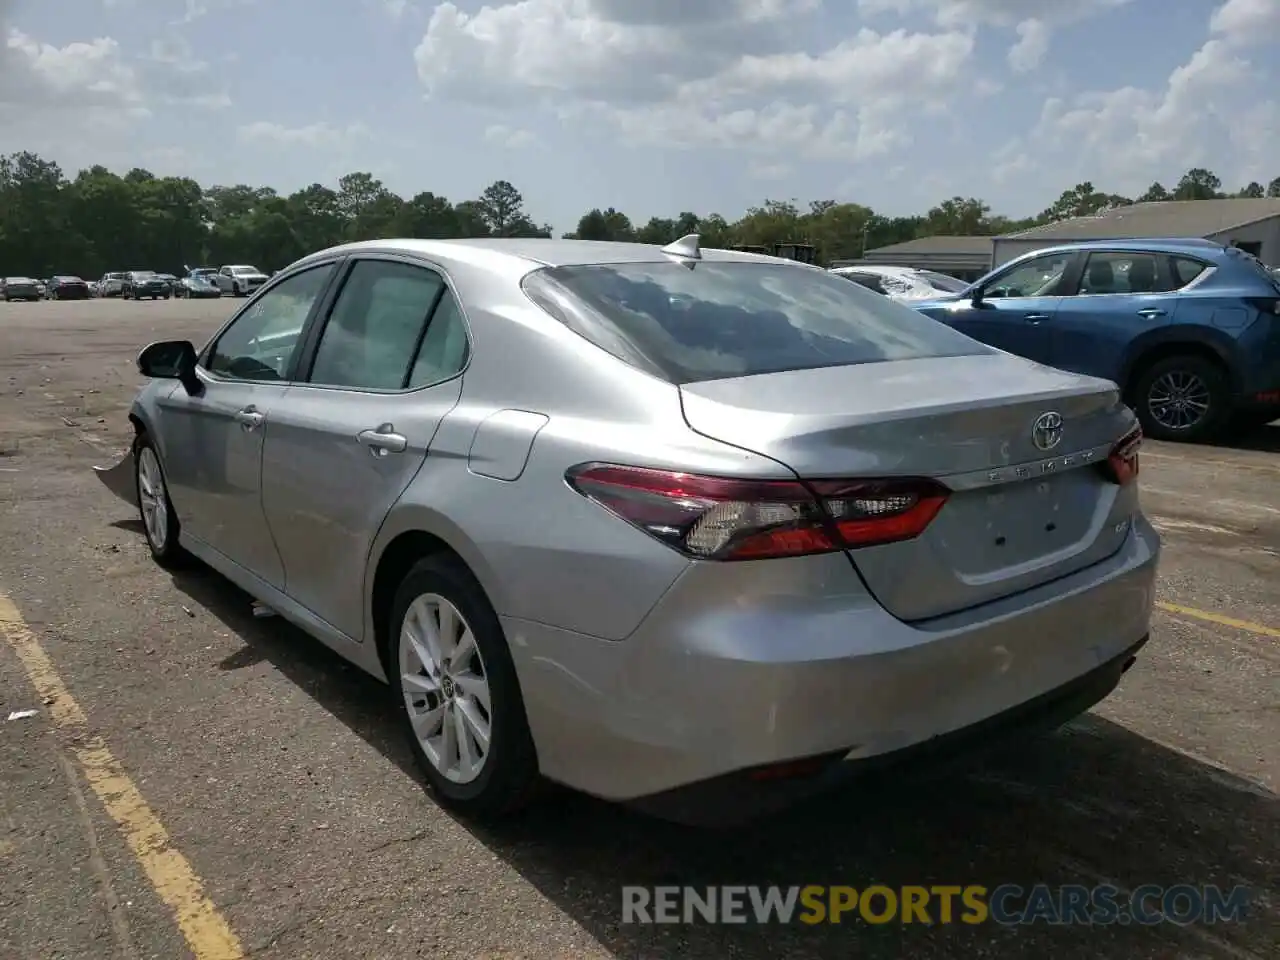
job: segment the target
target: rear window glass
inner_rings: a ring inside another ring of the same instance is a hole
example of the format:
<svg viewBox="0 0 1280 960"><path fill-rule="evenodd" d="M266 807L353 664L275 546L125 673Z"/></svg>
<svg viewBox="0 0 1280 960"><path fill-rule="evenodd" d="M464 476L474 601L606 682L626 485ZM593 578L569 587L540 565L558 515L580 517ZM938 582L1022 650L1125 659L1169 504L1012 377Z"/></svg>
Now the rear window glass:
<svg viewBox="0 0 1280 960"><path fill-rule="evenodd" d="M1172 260L1175 277L1179 288L1190 283L1208 268L1208 264L1202 261L1190 258L1174 256Z"/></svg>
<svg viewBox="0 0 1280 960"><path fill-rule="evenodd" d="M790 265L703 261L692 268L668 261L547 268L529 274L522 283L527 294L542 308L603 349L676 384L801 369L911 359L985 354L990 349L942 324L828 272Z"/></svg>

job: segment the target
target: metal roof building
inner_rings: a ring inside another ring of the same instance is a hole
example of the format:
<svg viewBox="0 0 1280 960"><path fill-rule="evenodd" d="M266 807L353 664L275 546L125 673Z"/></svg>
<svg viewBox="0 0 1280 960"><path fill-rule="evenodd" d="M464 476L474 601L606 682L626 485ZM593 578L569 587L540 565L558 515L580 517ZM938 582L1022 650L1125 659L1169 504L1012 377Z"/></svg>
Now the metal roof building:
<svg viewBox="0 0 1280 960"><path fill-rule="evenodd" d="M1096 240L1164 238L1202 238L1244 249L1258 257L1269 266L1280 266L1280 198L1148 202L1115 208L1095 216L1076 218L997 237L992 246L991 266L997 266L1030 251L1060 244Z"/></svg>
<svg viewBox="0 0 1280 960"><path fill-rule="evenodd" d="M992 263L993 238L989 236L931 236L868 250L858 259L833 261L832 267L868 264L929 269L967 280L976 279L988 271Z"/></svg>

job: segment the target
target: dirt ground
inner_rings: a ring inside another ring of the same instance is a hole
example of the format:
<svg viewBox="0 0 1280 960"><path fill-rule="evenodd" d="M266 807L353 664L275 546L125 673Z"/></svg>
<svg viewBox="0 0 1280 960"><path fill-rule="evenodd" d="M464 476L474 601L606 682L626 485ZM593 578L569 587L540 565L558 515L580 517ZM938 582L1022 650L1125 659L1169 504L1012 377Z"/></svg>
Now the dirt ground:
<svg viewBox="0 0 1280 960"><path fill-rule="evenodd" d="M367 958L392 956L745 960L820 958L1274 958L1280 939L1280 451L1280 425L1235 448L1147 445L1142 460L1143 500L1167 544L1152 640L1117 692L1092 713L1048 740L942 784L838 795L740 833L699 832L655 822L584 797L563 793L499 831L471 829L446 815L425 793L391 719L387 691L277 619L253 619L248 599L212 572L170 576L150 562L136 517L97 482L89 466L113 461L130 435L124 415L138 379L132 359L148 340L207 336L240 301L123 303L113 301L0 305L0 704L0 958ZM1138 926L639 926L621 924L622 884L852 884L891 884L1246 884L1256 892L1245 923Z"/></svg>

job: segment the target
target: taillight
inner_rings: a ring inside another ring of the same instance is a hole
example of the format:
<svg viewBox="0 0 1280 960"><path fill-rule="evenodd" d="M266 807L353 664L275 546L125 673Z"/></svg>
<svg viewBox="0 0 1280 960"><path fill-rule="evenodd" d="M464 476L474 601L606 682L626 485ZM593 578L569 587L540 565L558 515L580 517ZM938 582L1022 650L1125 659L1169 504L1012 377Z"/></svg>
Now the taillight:
<svg viewBox="0 0 1280 960"><path fill-rule="evenodd" d="M697 559L732 561L808 555L909 539L919 535L939 512L949 491L928 480L819 481L809 484L793 481L743 480L599 463L571 468L565 478L574 489L679 552Z"/></svg>
<svg viewBox="0 0 1280 960"><path fill-rule="evenodd" d="M1143 437L1141 427L1135 427L1115 444L1102 467L1107 477L1117 484L1124 485L1136 479L1139 474L1139 450Z"/></svg>

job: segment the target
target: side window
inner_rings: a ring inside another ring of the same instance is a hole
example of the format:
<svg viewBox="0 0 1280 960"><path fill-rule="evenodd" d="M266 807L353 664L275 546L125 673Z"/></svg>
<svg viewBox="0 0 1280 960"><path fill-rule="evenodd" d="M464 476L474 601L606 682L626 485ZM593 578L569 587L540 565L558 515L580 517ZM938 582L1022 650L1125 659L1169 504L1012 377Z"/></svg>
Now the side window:
<svg viewBox="0 0 1280 960"><path fill-rule="evenodd" d="M409 386L410 372L426 321L446 289L442 276L427 268L393 261L363 260L355 264L343 287L322 334L309 380L313 384L371 390L401 390Z"/></svg>
<svg viewBox="0 0 1280 960"><path fill-rule="evenodd" d="M1157 255L1143 252L1099 252L1090 254L1081 277L1078 295L1141 294L1168 292L1171 288L1168 277L1160 271Z"/></svg>
<svg viewBox="0 0 1280 960"><path fill-rule="evenodd" d="M1048 296L1057 285L1071 260L1072 253L1061 253L1037 257L1021 263L997 277L984 287L984 298Z"/></svg>
<svg viewBox="0 0 1280 960"><path fill-rule="evenodd" d="M466 364L469 350L465 323L458 303L453 293L446 290L431 317L429 325L414 363L407 385L412 388L425 386L445 380L459 373Z"/></svg>
<svg viewBox="0 0 1280 960"><path fill-rule="evenodd" d="M1179 289L1189 284L1203 273L1208 268L1209 264L1191 258L1174 256L1170 258L1176 285Z"/></svg>
<svg viewBox="0 0 1280 960"><path fill-rule="evenodd" d="M208 368L212 373L225 378L245 380L282 380L287 377L289 368L300 341L303 326L314 304L321 294L333 270L333 265L324 265L291 276L264 293L241 313L221 335L210 352Z"/></svg>

